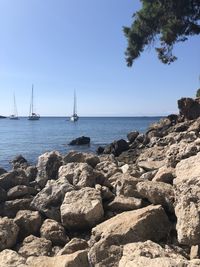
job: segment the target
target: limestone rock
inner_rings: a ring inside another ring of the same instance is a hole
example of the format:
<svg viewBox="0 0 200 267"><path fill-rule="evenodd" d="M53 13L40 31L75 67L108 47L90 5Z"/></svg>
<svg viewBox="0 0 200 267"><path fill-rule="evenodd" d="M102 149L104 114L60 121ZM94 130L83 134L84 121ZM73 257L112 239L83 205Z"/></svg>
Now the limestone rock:
<svg viewBox="0 0 200 267"><path fill-rule="evenodd" d="M8 249L6 249L1 252L0 253L0 266L3 267L18 267L27 266L23 264L27 263L26 262L26 259L21 256L16 252L12 250Z"/></svg>
<svg viewBox="0 0 200 267"><path fill-rule="evenodd" d="M123 249L123 255L120 261L118 266L121 267L181 267L188 266L188 261L184 257L179 254L175 253L170 253L159 245L149 240L145 242L132 243L125 245Z"/></svg>
<svg viewBox="0 0 200 267"><path fill-rule="evenodd" d="M182 182L179 182L176 187L176 199L175 212L177 219L176 229L177 229L178 240L180 244L188 245L190 246L199 244L200 234L200 203L199 205L200 199L200 182L199 177L195 177L189 176L187 180L186 179Z"/></svg>
<svg viewBox="0 0 200 267"><path fill-rule="evenodd" d="M148 199L151 203L156 205L159 204L161 205L169 211L173 211L174 196L174 192L173 187L169 184L167 184L162 182L144 181L146 182L141 182L136 185L137 189L141 197Z"/></svg>
<svg viewBox="0 0 200 267"><path fill-rule="evenodd" d="M14 169L21 168L27 168L28 164L27 160L21 155L19 155L15 157L11 162Z"/></svg>
<svg viewBox="0 0 200 267"><path fill-rule="evenodd" d="M65 194L65 197L60 209L61 211L61 216L62 224L69 230L74 229L81 230L79 229L89 228L97 224L103 217L104 213L102 205L102 200L100 194L100 192L92 188L90 188L86 187L77 191L72 191Z"/></svg>
<svg viewBox="0 0 200 267"><path fill-rule="evenodd" d="M64 158L63 160L65 164L75 162L82 163L86 163L90 165L91 167L95 168L96 165L100 162L99 157L94 154L90 153L86 153L73 151L70 151Z"/></svg>
<svg viewBox="0 0 200 267"><path fill-rule="evenodd" d="M27 176L30 182L35 180L37 176L38 171L36 167L34 166L30 166L26 168L25 173L26 171L26 176Z"/></svg>
<svg viewBox="0 0 200 267"><path fill-rule="evenodd" d="M182 99L178 100L178 106L180 113L180 115L184 116L185 118L190 120L197 119L200 115L200 103L199 98L195 99L189 98L180 98Z"/></svg>
<svg viewBox="0 0 200 267"><path fill-rule="evenodd" d="M46 185L34 198L31 203L31 207L39 211L46 216L51 219L57 220L60 221L60 206L64 198L66 192L68 192L74 190L74 187L69 183L67 179L63 178L61 178L57 180L49 180Z"/></svg>
<svg viewBox="0 0 200 267"><path fill-rule="evenodd" d="M121 250L120 246L133 242L143 242L149 239L156 242L166 237L168 234L170 227L170 223L163 209L160 205L155 206L151 206L133 211L124 212L98 225L92 229L92 236L90 242L91 248L89 252L89 257L90 261L93 265L101 267L106 266L116 266L121 256Z"/></svg>
<svg viewBox="0 0 200 267"><path fill-rule="evenodd" d="M175 170L174 168L170 168L166 166L164 166L160 168L156 174L153 179L153 181L160 182L168 183L172 184L173 180L175 177Z"/></svg>
<svg viewBox="0 0 200 267"><path fill-rule="evenodd" d="M1 187L6 190L13 187L17 185L28 185L29 181L25 174L25 172L21 170L14 171L10 171L12 172L5 173L0 176L0 187Z"/></svg>
<svg viewBox="0 0 200 267"><path fill-rule="evenodd" d="M87 257L87 251L78 251L74 253L69 255L65 255L53 257L44 257L46 256L40 257L30 257L27 261L28 266L31 267L89 267L89 265Z"/></svg>
<svg viewBox="0 0 200 267"><path fill-rule="evenodd" d="M115 156L119 156L122 152L127 150L129 149L129 145L128 144L125 140L121 139L116 141L115 141L105 147L104 152L105 154L109 154L111 153Z"/></svg>
<svg viewBox="0 0 200 267"><path fill-rule="evenodd" d="M88 242L87 244L86 240L78 238L73 238L70 242L66 244L64 248L59 251L57 255L62 255L71 254L77 251L84 250L88 248Z"/></svg>
<svg viewBox="0 0 200 267"><path fill-rule="evenodd" d="M105 181L105 177L99 172L95 170L89 165L86 163L69 163L67 164L62 166L59 170L59 178L63 177L68 180L69 183L77 187L77 188L88 187L93 187L98 183L102 185L104 185Z"/></svg>
<svg viewBox="0 0 200 267"><path fill-rule="evenodd" d="M137 131L133 131L129 133L128 132L127 137L130 143L133 143L139 134L139 132Z"/></svg>
<svg viewBox="0 0 200 267"><path fill-rule="evenodd" d="M26 258L30 257L31 256L39 257L40 256L47 256L51 254L52 245L51 241L48 240L44 238L39 238L32 235L31 235L27 237L26 237L23 242L20 246L18 252L20 255Z"/></svg>
<svg viewBox="0 0 200 267"><path fill-rule="evenodd" d="M8 199L10 200L19 198L29 195L29 196L31 195L35 195L37 194L37 190L31 187L24 185L18 185L8 190L7 195Z"/></svg>
<svg viewBox="0 0 200 267"><path fill-rule="evenodd" d="M137 198L131 197L116 196L114 199L114 200L107 204L106 209L113 211L119 212L124 211L133 210L138 209L142 207L142 200Z"/></svg>
<svg viewBox="0 0 200 267"><path fill-rule="evenodd" d="M103 175L107 178L108 178L115 174L119 172L119 173L123 173L122 172L115 162L105 161L107 160L103 161L102 161L98 164L97 165L95 169L100 172L104 174Z"/></svg>
<svg viewBox="0 0 200 267"><path fill-rule="evenodd" d="M1 251L8 248L12 248L16 243L17 238L19 230L18 226L16 225L12 219L9 219L6 217L2 218L0 218L0 251Z"/></svg>
<svg viewBox="0 0 200 267"><path fill-rule="evenodd" d="M53 179L53 180L57 179L58 175L58 171L60 167L62 164L62 158L58 151L53 151L51 152L47 152L42 155L38 158L38 162L37 167L38 171L36 180L41 187L42 188L44 187L47 181Z"/></svg>
<svg viewBox="0 0 200 267"><path fill-rule="evenodd" d="M41 237L45 238L49 240L55 245L65 245L69 240L69 239L66 234L65 231L64 227L61 224L54 220L50 219L46 219L43 223L41 228L40 231Z"/></svg>
<svg viewBox="0 0 200 267"><path fill-rule="evenodd" d="M22 240L26 237L32 234L35 235L38 233L42 223L42 219L41 216L38 211L25 210L21 210L19 211L18 211L15 218L14 217L14 221L18 226L20 230L19 231L19 239Z"/></svg>
<svg viewBox="0 0 200 267"><path fill-rule="evenodd" d="M5 201L3 208L3 215L8 217L13 218L15 217L18 211L23 210L29 210L31 209L30 205L32 200L31 196L30 198L26 198L18 199L13 200Z"/></svg>

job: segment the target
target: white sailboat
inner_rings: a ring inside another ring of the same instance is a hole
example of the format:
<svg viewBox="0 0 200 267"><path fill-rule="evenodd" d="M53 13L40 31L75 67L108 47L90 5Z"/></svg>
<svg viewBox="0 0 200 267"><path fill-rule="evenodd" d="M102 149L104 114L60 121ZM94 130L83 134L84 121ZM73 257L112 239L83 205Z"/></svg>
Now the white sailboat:
<svg viewBox="0 0 200 267"><path fill-rule="evenodd" d="M70 118L71 121L74 122L78 121L79 118L77 114L77 104L76 93L74 90L74 101L73 114Z"/></svg>
<svg viewBox="0 0 200 267"><path fill-rule="evenodd" d="M18 115L16 102L15 95L14 93L14 107L13 112L12 116L11 114L9 118L13 120L18 120L19 119Z"/></svg>
<svg viewBox="0 0 200 267"><path fill-rule="evenodd" d="M34 105L33 96L34 98L33 89L33 84L32 86L32 90L31 99L30 110L28 120L39 120L40 119L40 115L35 113L34 110Z"/></svg>

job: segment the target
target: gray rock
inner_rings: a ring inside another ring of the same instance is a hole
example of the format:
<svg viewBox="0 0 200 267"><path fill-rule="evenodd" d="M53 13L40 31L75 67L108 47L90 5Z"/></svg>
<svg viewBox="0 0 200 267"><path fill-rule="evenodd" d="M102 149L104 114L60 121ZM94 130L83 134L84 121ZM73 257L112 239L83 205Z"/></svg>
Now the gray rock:
<svg viewBox="0 0 200 267"><path fill-rule="evenodd" d="M14 222L18 225L19 229L19 239L22 240L26 237L32 234L36 236L39 232L40 228L42 224L42 220L41 216L38 211L25 210L21 210L19 211L18 211L15 218L14 217Z"/></svg>
<svg viewBox="0 0 200 267"><path fill-rule="evenodd" d="M90 153L86 153L74 151L70 151L63 159L63 160L65 164L75 162L82 163L86 163L90 165L91 167L95 168L96 165L100 162L99 157L94 154Z"/></svg>
<svg viewBox="0 0 200 267"><path fill-rule="evenodd" d="M9 217L14 218L18 211L23 210L29 210L31 209L30 205L32 200L32 198L23 198L25 199L20 199L10 200L5 202L3 208L3 212L4 216L5 216Z"/></svg>
<svg viewBox="0 0 200 267"><path fill-rule="evenodd" d="M68 144L71 145L79 145L77 146L82 145L89 145L90 143L90 137L89 137L81 136L83 137L79 137L73 140Z"/></svg>
<svg viewBox="0 0 200 267"><path fill-rule="evenodd" d="M70 242L66 244L64 248L59 251L57 255L59 256L60 255L72 254L73 253L80 250L84 250L88 248L88 243L83 239L77 238L73 238Z"/></svg>
<svg viewBox="0 0 200 267"><path fill-rule="evenodd" d="M8 200L11 200L19 198L26 196L35 195L38 193L37 190L31 187L24 185L19 185L17 186L16 186L8 190L7 195Z"/></svg>
<svg viewBox="0 0 200 267"><path fill-rule="evenodd" d="M4 189L0 187L0 203L6 201L7 197L7 194L5 190Z"/></svg>
<svg viewBox="0 0 200 267"><path fill-rule="evenodd" d="M39 238L32 235L31 235L27 237L26 237L23 242L20 246L18 250L18 253L22 256L26 258L33 256L39 257L40 256L47 256L51 254L52 245L51 241L48 240L44 238Z"/></svg>
<svg viewBox="0 0 200 267"><path fill-rule="evenodd" d="M18 226L15 224L13 220L6 217L2 218L0 218L0 251L1 251L8 248L12 248L16 243L19 230Z"/></svg>
<svg viewBox="0 0 200 267"><path fill-rule="evenodd" d="M127 137L130 143L133 143L139 134L139 132L137 131L133 131L129 133L128 132Z"/></svg>
<svg viewBox="0 0 200 267"><path fill-rule="evenodd" d="M53 151L51 152L47 152L42 155L38 158L38 162L37 167L38 171L36 180L42 189L44 187L47 181L52 179L54 180L58 178L58 171L60 167L62 164L62 158L58 151Z"/></svg>
<svg viewBox="0 0 200 267"><path fill-rule="evenodd" d="M69 239L67 236L64 228L61 224L54 220L50 219L46 219L43 223L40 230L41 237L45 238L51 241L53 245L65 245L68 241L69 243Z"/></svg>
<svg viewBox="0 0 200 267"><path fill-rule="evenodd" d="M1 175L0 178L0 187L1 187L6 190L13 187L17 185L28 185L29 183L29 181L25 174L25 172L21 170L16 171L16 170Z"/></svg>
<svg viewBox="0 0 200 267"><path fill-rule="evenodd" d="M66 193L64 200L60 208L61 212L61 220L63 225L69 230L76 229L76 230L85 229L89 228L97 224L103 217L104 213L102 205L102 200L100 194L100 192L92 188L90 188L86 187L77 191L73 191Z"/></svg>
<svg viewBox="0 0 200 267"><path fill-rule="evenodd" d="M116 196L113 201L112 201L106 205L106 209L113 211L119 212L133 210L137 209L142 208L142 200L137 198L131 197Z"/></svg>

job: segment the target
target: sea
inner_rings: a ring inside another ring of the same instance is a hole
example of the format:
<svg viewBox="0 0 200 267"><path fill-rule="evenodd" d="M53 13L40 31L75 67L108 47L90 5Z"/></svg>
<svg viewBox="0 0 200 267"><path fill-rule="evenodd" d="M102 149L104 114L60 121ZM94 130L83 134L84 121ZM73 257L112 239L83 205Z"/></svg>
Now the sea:
<svg viewBox="0 0 200 267"><path fill-rule="evenodd" d="M95 152L98 146L104 146L114 141L122 138L126 140L128 132L137 130L142 133L146 131L151 124L159 120L162 117L80 117L78 121L74 123L69 120L69 118L61 117L42 117L37 121L29 121L26 117L22 117L18 120L0 119L0 166L8 170L11 168L10 161L17 155L22 154L32 165L37 163L38 156L48 151L56 150L63 154L67 154L70 150L74 150L88 152ZM70 141L81 136L87 136L91 138L91 144L83 146L70 146L68 145Z"/></svg>

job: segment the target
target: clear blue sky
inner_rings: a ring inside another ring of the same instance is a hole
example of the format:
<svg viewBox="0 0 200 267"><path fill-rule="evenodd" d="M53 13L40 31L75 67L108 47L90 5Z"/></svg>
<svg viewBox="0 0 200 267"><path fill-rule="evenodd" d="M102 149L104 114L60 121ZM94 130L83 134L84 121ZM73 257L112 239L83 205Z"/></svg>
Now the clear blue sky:
<svg viewBox="0 0 200 267"><path fill-rule="evenodd" d="M94 116L159 115L167 114L177 111L176 105L177 99L183 96L194 96L197 89L200 85L198 79L200 72L200 37L194 37L182 44L177 45L175 52L179 59L173 64L169 66L163 65L157 58L154 49L148 50L137 60L132 68L126 67L124 56L126 41L122 31L122 26L129 26L131 22L131 16L139 7L139 0L33 0L0 0L0 114L9 115L12 111L12 95L15 90L19 115L27 115L29 110L31 86L34 82L37 112L43 115L68 115L72 114L73 98L73 90L76 89L78 98L78 112L80 116L90 115Z"/></svg>

